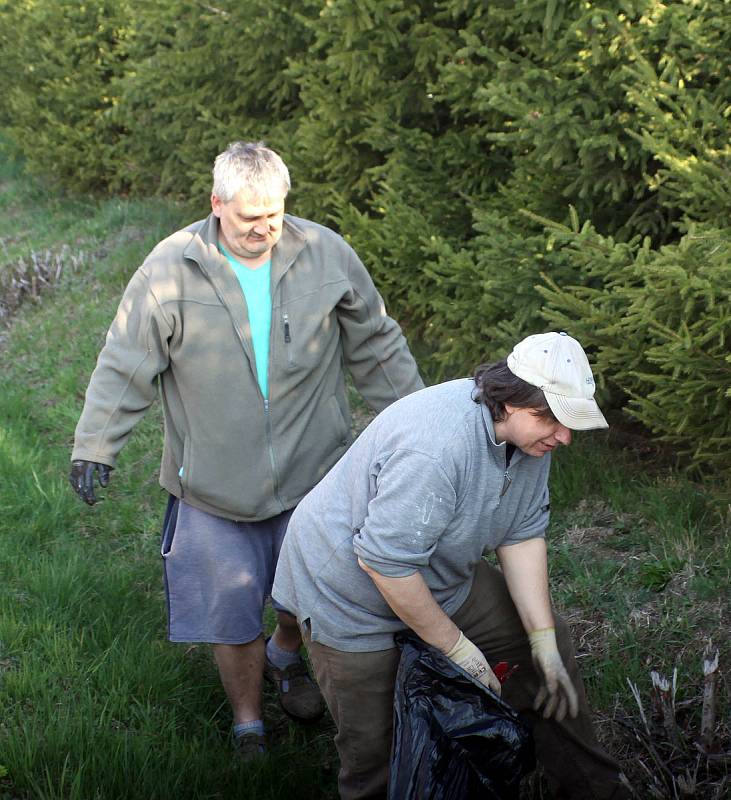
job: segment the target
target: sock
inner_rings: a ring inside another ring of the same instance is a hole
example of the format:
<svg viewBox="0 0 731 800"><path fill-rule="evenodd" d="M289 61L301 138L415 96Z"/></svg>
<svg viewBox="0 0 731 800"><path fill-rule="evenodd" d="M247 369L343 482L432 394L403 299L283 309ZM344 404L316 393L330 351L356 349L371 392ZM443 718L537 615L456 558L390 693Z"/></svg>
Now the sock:
<svg viewBox="0 0 731 800"><path fill-rule="evenodd" d="M255 720L247 722L234 724L233 728L233 732L235 739L247 733L255 733L260 736L264 736L264 725L262 720Z"/></svg>
<svg viewBox="0 0 731 800"><path fill-rule="evenodd" d="M278 669L284 669L295 664L299 663L300 659L299 652L293 652L281 649L274 642L272 637L267 641L266 650L266 655L269 661Z"/></svg>

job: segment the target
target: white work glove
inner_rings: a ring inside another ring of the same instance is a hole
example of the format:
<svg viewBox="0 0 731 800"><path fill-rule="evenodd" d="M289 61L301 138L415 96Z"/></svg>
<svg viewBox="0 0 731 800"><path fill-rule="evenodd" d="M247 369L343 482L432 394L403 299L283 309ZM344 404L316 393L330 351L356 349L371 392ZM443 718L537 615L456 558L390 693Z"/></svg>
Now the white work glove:
<svg viewBox="0 0 731 800"><path fill-rule="evenodd" d="M500 696L501 692L501 684L493 672L479 648L461 632L456 643L449 652L445 653L446 657L455 663L476 679Z"/></svg>
<svg viewBox="0 0 731 800"><path fill-rule="evenodd" d="M534 665L543 679L543 683L534 702L534 709L538 710L543 706L542 718L547 719L553 716L559 722L565 718L567 710L571 717L575 718L578 713L578 696L558 651L555 634L555 629L551 627L537 630L528 634Z"/></svg>

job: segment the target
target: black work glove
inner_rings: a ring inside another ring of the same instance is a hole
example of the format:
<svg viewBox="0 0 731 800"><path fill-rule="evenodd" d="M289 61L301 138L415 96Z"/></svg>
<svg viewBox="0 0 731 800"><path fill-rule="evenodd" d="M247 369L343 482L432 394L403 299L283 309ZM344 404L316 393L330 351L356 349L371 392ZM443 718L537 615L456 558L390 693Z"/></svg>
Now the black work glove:
<svg viewBox="0 0 731 800"><path fill-rule="evenodd" d="M94 481L95 473L98 472L98 477L99 485L104 488L108 486L110 474L112 468L107 465L95 462L80 460L71 461L71 470L69 475L69 479L72 487L82 500L89 505L94 505L97 501L94 492Z"/></svg>

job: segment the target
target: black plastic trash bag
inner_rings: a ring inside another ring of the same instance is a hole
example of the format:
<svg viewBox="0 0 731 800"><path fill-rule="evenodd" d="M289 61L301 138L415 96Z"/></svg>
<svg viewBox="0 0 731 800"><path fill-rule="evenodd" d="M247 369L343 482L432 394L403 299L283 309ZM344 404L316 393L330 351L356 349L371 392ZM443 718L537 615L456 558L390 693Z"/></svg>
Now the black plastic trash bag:
<svg viewBox="0 0 731 800"><path fill-rule="evenodd" d="M396 682L394 702L394 735L389 780L388 800L517 800L521 778L535 768L533 740L528 728L509 706L434 648L426 644L411 632L400 632L394 637L402 652Z"/></svg>

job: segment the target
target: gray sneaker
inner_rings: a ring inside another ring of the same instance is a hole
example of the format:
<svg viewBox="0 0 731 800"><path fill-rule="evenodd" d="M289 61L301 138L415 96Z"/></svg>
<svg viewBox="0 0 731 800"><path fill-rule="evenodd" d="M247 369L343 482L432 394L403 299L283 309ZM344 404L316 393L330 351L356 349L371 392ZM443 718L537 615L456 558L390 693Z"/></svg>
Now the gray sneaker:
<svg viewBox="0 0 731 800"><path fill-rule="evenodd" d="M319 688L309 675L305 662L301 659L295 664L280 670L267 658L264 674L266 678L275 684L283 710L294 719L301 721L315 721L323 715L326 705Z"/></svg>
<svg viewBox="0 0 731 800"><path fill-rule="evenodd" d="M250 732L233 738L233 749L238 759L243 762L251 762L263 757L266 753L266 740L265 736L254 732Z"/></svg>

